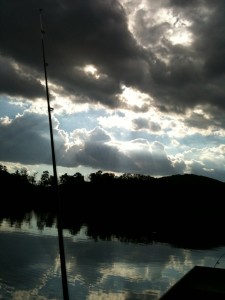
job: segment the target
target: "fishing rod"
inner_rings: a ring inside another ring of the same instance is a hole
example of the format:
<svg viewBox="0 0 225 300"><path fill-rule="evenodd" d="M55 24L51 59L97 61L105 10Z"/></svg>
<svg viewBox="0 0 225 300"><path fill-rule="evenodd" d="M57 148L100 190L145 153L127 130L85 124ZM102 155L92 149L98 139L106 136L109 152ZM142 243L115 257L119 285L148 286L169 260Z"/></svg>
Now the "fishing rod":
<svg viewBox="0 0 225 300"><path fill-rule="evenodd" d="M225 251L218 259L215 264L214 267L214 269L217 265L218 264L220 263L220 260L223 259L221 258L225 256Z"/></svg>
<svg viewBox="0 0 225 300"><path fill-rule="evenodd" d="M69 300L69 296L68 287L66 267L65 256L63 236L62 216L61 213L61 200L59 192L58 179L57 175L56 160L54 146L53 131L51 115L53 109L50 105L49 91L48 87L47 68L46 68L48 64L47 64L46 60L44 42L44 37L45 31L43 30L42 21L42 9L39 10L40 14L40 22L41 36L42 52L44 69L45 79L46 95L47 101L48 115L50 131L51 149L52 156L53 172L53 186L54 192L58 201L57 214L57 221L58 237L59 251L60 257L61 273L63 293L64 300Z"/></svg>

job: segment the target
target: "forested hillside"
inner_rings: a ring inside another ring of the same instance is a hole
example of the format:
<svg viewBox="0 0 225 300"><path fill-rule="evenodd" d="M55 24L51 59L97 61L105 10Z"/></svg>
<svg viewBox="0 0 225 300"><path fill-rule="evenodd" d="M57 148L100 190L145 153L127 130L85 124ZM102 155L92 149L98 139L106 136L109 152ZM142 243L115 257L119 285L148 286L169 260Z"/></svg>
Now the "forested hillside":
<svg viewBox="0 0 225 300"><path fill-rule="evenodd" d="M55 193L52 186L53 178L46 170L37 182L34 175L30 177L24 169L11 174L1 165L0 172L1 193L2 191L0 218L8 218L12 221L22 221L32 210L41 215L39 226L51 225L56 215L58 204L57 194L60 196L61 210L63 217L63 226L76 233L83 224L88 225L88 234L93 237L109 238L114 235L126 240L151 240L155 239L180 241L184 241L200 242L204 239L212 241L221 239L223 234L223 196L225 189L225 183L206 177L190 174L169 176L160 178L156 178L139 174L125 174L118 176L112 173L104 173L100 171L89 174L89 181L85 181L82 174L76 172L73 176L66 174L59 177L59 194Z"/></svg>

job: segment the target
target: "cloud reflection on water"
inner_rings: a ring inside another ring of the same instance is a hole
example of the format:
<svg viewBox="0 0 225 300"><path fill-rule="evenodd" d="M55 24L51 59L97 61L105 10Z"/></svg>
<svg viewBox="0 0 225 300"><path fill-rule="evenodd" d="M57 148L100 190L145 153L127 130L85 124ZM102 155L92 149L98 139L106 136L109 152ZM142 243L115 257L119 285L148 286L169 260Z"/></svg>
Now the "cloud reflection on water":
<svg viewBox="0 0 225 300"><path fill-rule="evenodd" d="M98 240L94 241L85 235L85 228L82 228L80 233L74 236L65 231L65 246L70 298L94 300L100 299L119 300L142 299L155 300L189 270L195 265L213 266L218 258L224 251L223 247L205 250L176 248L168 244L158 243L145 244L125 243L117 240L109 241ZM45 235L45 229L39 231L33 227L29 230L21 232L15 227L9 227L7 232L7 221L0 228L0 296L4 298L29 300L62 299L60 272L60 263L58 253L58 243L54 228L48 228ZM224 266L222 260L220 267Z"/></svg>

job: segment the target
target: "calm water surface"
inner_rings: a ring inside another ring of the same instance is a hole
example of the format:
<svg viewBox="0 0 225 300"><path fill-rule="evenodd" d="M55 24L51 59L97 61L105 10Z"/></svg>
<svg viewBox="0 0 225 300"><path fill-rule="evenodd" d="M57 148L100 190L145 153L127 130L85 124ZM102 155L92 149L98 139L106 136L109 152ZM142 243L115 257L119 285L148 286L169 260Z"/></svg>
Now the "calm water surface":
<svg viewBox="0 0 225 300"><path fill-rule="evenodd" d="M167 244L158 243L146 244L125 243L117 240L110 241L94 240L86 235L86 228L82 227L78 235L71 235L68 231L64 231L67 270L70 299L82 299L97 300L102 299L117 300L140 299L158 299L162 294L195 265L214 266L217 260L225 251L225 246L206 250L196 250L177 248ZM35 214L29 223L24 221L21 227L12 226L5 220L1 223L0 230L0 299L42 300L47 299L63 299L62 294L60 272L60 264L58 250L57 230L54 226L50 228L46 227L42 230L37 229ZM221 259L219 267L225 268L225 260Z"/></svg>

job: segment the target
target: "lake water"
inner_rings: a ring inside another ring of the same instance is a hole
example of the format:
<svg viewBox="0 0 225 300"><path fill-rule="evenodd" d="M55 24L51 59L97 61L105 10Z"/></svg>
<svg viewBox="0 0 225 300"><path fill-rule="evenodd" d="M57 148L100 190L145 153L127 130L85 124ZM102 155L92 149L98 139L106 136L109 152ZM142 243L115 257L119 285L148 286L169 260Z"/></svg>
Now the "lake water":
<svg viewBox="0 0 225 300"><path fill-rule="evenodd" d="M152 299L157 299L195 265L199 265L212 267L225 251L225 247L219 247L211 249L189 249L177 248L169 244L160 243L142 244L122 242L115 239L110 241L94 240L86 235L86 228L82 227L79 233L74 235L65 230L64 235L67 271L70 299L81 299L98 300L107 299L111 300ZM60 274L60 264L58 248L57 230L55 226L38 229L36 217L34 214L29 221L24 221L18 226L3 220L0 227L0 299L38 300L51 299L63 299ZM225 259L221 259L218 267L225 268Z"/></svg>

